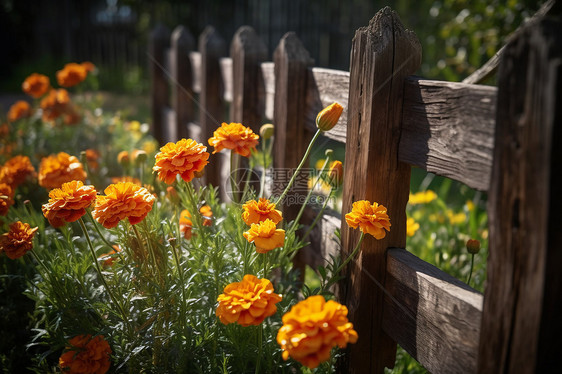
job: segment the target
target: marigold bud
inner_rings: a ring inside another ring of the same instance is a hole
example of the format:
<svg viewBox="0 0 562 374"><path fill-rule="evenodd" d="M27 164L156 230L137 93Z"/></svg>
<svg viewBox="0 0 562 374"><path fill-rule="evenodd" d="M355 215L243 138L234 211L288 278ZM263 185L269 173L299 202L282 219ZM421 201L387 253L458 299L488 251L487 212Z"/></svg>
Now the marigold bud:
<svg viewBox="0 0 562 374"><path fill-rule="evenodd" d="M339 103L335 102L322 110L317 116L316 120L316 124L318 128L322 131L328 131L332 129L337 123L343 111L343 107Z"/></svg>
<svg viewBox="0 0 562 374"><path fill-rule="evenodd" d="M329 177L331 184L335 186L336 187L340 185L343 181L343 166L341 162L337 160L331 163L329 173Z"/></svg>
<svg viewBox="0 0 562 374"><path fill-rule="evenodd" d="M147 153L143 150L135 150L131 153L131 157L135 163L135 164L139 165L143 163L147 160Z"/></svg>
<svg viewBox="0 0 562 374"><path fill-rule="evenodd" d="M474 254L472 255L479 253L481 246L481 245L479 241L475 239L469 239L466 244L466 247L469 253Z"/></svg>
<svg viewBox="0 0 562 374"><path fill-rule="evenodd" d="M274 134L275 129L273 124L268 123L261 126L260 129L259 133L261 137L265 140L267 140L271 138Z"/></svg>
<svg viewBox="0 0 562 374"><path fill-rule="evenodd" d="M130 159L129 152L125 151L121 151L118 155L117 157L117 161L123 166L126 166L130 164Z"/></svg>

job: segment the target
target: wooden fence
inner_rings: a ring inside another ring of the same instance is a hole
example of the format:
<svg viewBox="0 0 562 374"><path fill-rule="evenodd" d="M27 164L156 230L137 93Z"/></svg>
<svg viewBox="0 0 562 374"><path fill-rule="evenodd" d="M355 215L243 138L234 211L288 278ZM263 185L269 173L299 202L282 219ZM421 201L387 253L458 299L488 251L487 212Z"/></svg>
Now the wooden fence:
<svg viewBox="0 0 562 374"><path fill-rule="evenodd" d="M251 126L255 131L264 122L275 123L275 168L295 168L315 127L314 118L321 108L337 100L346 108L336 128L324 135L346 145L343 202L342 212L349 212L353 201L366 199L384 204L391 215L392 231L381 241L366 236L358 258L346 268L346 277L340 288L340 299L349 307L349 316L361 338L348 348L345 361L339 362L341 373L382 373L384 367L393 367L397 343L433 373L467 373L548 372L559 366L561 348L557 337L562 336L562 263L561 196L562 148L555 146L562 137L562 97L562 39L560 18L544 17L523 28L505 48L499 70L497 87L427 80L412 76L421 62L421 49L415 34L404 29L397 15L387 7L376 14L367 27L358 29L352 43L350 72L316 68L294 32L285 34L275 50L272 62L267 62L266 50L252 28L242 26L231 41L229 58L224 40L210 27L199 38L197 51L194 38L181 26L170 35L164 28L156 28L151 36L153 133L162 142L190 136L204 143L225 118ZM490 232L487 285L484 295L406 251L406 206L409 194L411 165L460 181L471 187L488 193ZM338 214L328 213L314 232L311 248L302 258L314 265L333 248L334 229L341 228L342 255L346 256L358 241L359 233L349 228ZM211 163L206 171L209 182L219 185L219 170Z"/></svg>

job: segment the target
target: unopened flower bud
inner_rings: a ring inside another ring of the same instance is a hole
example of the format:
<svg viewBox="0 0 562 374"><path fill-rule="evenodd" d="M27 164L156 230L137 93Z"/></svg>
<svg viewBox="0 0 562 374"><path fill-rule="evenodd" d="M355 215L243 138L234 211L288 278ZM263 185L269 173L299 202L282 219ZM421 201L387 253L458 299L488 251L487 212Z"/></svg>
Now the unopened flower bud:
<svg viewBox="0 0 562 374"><path fill-rule="evenodd" d="M325 132L331 130L337 123L343 111L343 107L339 103L335 102L322 110L322 111L318 113L316 120L316 124L318 129Z"/></svg>
<svg viewBox="0 0 562 374"><path fill-rule="evenodd" d="M343 166L341 162L337 160L331 163L329 173L329 178L332 185L336 187L340 185L342 185L341 184L343 180Z"/></svg>
<svg viewBox="0 0 562 374"><path fill-rule="evenodd" d="M143 150L135 150L131 153L131 157L133 161L134 162L138 165L142 164L143 163L147 160L147 153Z"/></svg>
<svg viewBox="0 0 562 374"><path fill-rule="evenodd" d="M466 244L466 247L469 253L473 254L477 254L480 250L481 246L479 241L475 239L469 239Z"/></svg>
<svg viewBox="0 0 562 374"><path fill-rule="evenodd" d="M168 241L172 247L175 247L175 243L176 245L177 239L174 237L170 237L168 240Z"/></svg>
<svg viewBox="0 0 562 374"><path fill-rule="evenodd" d="M130 164L130 160L129 153L126 151L121 151L118 155L117 157L117 161L123 166L127 166Z"/></svg>
<svg viewBox="0 0 562 374"><path fill-rule="evenodd" d="M263 140L267 140L271 138L274 134L275 129L273 124L268 124L261 125L259 133L261 137Z"/></svg>
<svg viewBox="0 0 562 374"><path fill-rule="evenodd" d="M327 149L325 152L326 159L327 158L332 157L333 153L334 153L332 149Z"/></svg>

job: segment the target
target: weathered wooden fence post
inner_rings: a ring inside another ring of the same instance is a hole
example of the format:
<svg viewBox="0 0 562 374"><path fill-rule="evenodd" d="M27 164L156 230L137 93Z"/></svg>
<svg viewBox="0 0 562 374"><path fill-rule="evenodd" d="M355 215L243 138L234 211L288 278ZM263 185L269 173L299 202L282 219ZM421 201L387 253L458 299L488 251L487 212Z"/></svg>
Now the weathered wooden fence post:
<svg viewBox="0 0 562 374"><path fill-rule="evenodd" d="M559 16L556 20L546 18L530 25L505 47L499 70L494 162L489 197L490 245L480 342L478 373L533 373L552 372L558 368L562 351L560 343L562 332L562 221L559 216L562 209L562 182L560 176L562 172L562 127L562 33L562 23Z"/></svg>
<svg viewBox="0 0 562 374"><path fill-rule="evenodd" d="M163 120L164 112L169 100L168 87L166 72L165 53L169 46L170 34L169 30L164 25L158 24L150 35L149 42L149 69L151 78L152 90L151 100L152 120L152 125L151 132L161 145L164 141L164 125Z"/></svg>
<svg viewBox="0 0 562 374"><path fill-rule="evenodd" d="M347 268L347 275L341 286L341 295L349 310L349 316L359 334L358 342L349 346L347 358L341 363L340 370L345 373L382 373L385 367L394 367L396 344L382 330L382 312L386 266L385 254L388 247L406 248L406 214L405 210L409 195L410 166L398 161L398 150L404 81L405 77L414 73L421 63L421 47L414 33L404 29L396 13L387 7L377 13L367 27L358 29L353 40L350 65L350 84L342 214L342 234L343 256L348 256L358 242L360 231L349 228L343 216L351 210L353 201L364 200L375 201L387 207L392 226L390 231L383 240L376 240L367 234L357 258Z"/></svg>
<svg viewBox="0 0 562 374"><path fill-rule="evenodd" d="M224 41L213 27L208 26L199 37L199 50L201 54L200 101L200 115L201 137L200 142L208 145L208 140L213 134L214 130L220 126L225 115L225 109L222 97L221 73L219 59L226 55L226 45ZM211 184L216 187L221 185L220 168L220 154L211 155L210 163L205 167L205 180L207 184Z"/></svg>
<svg viewBox="0 0 562 374"><path fill-rule="evenodd" d="M305 152L309 138L306 134L304 125L307 82L307 68L313 64L313 60L294 32L289 32L282 37L274 53L275 94L274 103L274 123L275 127L274 160L274 176L278 178L274 183L274 192L280 194L282 189L288 182L292 172L296 169ZM299 209L298 196L304 197L308 184L296 183L282 204L284 219L288 222L296 217ZM298 254L295 258L295 268L305 271ZM279 188L275 188L275 184L279 184Z"/></svg>
<svg viewBox="0 0 562 374"><path fill-rule="evenodd" d="M187 124L194 120L193 81L193 74L191 64L189 57L189 52L195 49L195 39L185 27L180 25L176 27L172 34L171 41L170 64L172 76L172 107L175 113L175 140L190 137L187 130Z"/></svg>

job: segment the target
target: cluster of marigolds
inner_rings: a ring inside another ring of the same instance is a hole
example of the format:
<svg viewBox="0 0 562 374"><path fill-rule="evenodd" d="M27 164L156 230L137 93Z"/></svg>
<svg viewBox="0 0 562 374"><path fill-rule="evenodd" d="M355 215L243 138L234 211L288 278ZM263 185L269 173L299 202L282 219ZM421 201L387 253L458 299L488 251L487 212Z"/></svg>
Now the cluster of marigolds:
<svg viewBox="0 0 562 374"><path fill-rule="evenodd" d="M97 222L109 230L126 218L132 226L142 221L151 211L156 197L137 181L122 181L109 185L100 195L93 185L86 185L87 174L81 162L74 156L62 152L42 159L37 174L28 157L16 156L7 161L0 169L0 215L5 215L12 204L15 189L27 178L37 178L38 184L50 190L49 199L42 207L42 212L50 224L56 228L82 219L89 209ZM277 341L283 352L283 359L293 358L307 367L314 368L329 359L332 348L356 342L358 335L347 318L348 308L333 300L326 300L323 296L314 295L296 304L282 318L282 326L277 333ZM277 312L276 303L282 300L282 295L276 293L272 282L247 273L239 282L228 284L218 299L217 316L223 324L237 323L243 326L258 325ZM156 156L153 169L159 179L169 185L176 183L189 183L203 172L210 156L206 146L191 139L182 139L175 143L167 143ZM286 232L280 228L284 216L276 207L280 199L272 201L264 198L244 202L241 211L242 218L248 227L242 236L255 246L255 251L266 256L268 252L284 246ZM60 357L59 364L62 370L72 373L105 373L110 366L111 347L103 336L80 335L70 339L66 350ZM74 112L65 89L50 89L48 78L34 73L23 84L24 91L35 98L41 98L44 120L50 120L61 115L71 118ZM390 221L384 206L364 200L353 203L353 210L345 216L348 225L378 239L384 238L390 227ZM223 123L208 141L214 148L213 154L227 148L243 157L248 157L258 144L259 136L249 128L237 123ZM0 249L11 259L19 258L32 249L32 239L37 229L18 221L10 225L10 231L0 236ZM69 64L56 75L60 86L71 86L83 80L93 68L91 64ZM328 131L337 123L343 108L335 102L319 113L316 121L319 131ZM190 240L192 233L191 213L184 209L180 216L180 226L185 238ZM9 120L14 121L28 114L29 109L19 101L10 109ZM213 211L205 204L200 210L204 225L212 225ZM330 170L331 175L341 174L341 163L335 162ZM95 153L88 158L96 160ZM168 192L173 193L174 189L171 185Z"/></svg>

